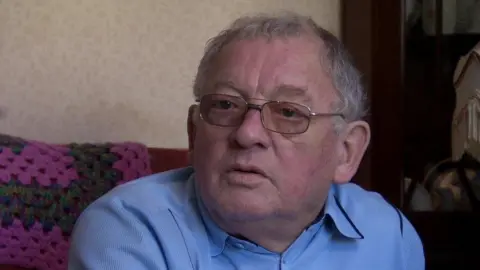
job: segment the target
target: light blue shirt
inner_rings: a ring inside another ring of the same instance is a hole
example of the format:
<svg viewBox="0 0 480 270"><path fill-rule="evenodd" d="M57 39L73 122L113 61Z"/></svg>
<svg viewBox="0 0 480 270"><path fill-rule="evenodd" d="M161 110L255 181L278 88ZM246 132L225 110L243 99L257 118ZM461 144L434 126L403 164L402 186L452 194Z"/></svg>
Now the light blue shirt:
<svg viewBox="0 0 480 270"><path fill-rule="evenodd" d="M219 228L208 215L202 202L197 195L193 181L194 173L193 168L184 168L146 177L117 187L90 205L81 215L73 231L69 261L69 269L110 269L121 270L170 269L187 270L191 269L206 270L252 269L307 270L311 269L340 270L423 270L425 267L422 243L412 225L398 210L388 203L378 194L364 190L355 184L333 185L326 202L324 214L312 225L306 229L286 251L281 254L269 251L253 243L230 236Z"/></svg>

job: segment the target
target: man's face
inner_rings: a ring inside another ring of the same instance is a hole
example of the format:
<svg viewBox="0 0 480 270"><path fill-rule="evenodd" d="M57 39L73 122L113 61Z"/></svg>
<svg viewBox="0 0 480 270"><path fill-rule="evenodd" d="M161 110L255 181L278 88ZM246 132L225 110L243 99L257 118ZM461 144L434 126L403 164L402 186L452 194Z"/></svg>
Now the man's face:
<svg viewBox="0 0 480 270"><path fill-rule="evenodd" d="M194 115L195 130L189 134L193 142L193 163L196 173L196 179L202 198L210 212L224 219L240 221L252 221L275 217L294 219L311 212L318 213L334 176L337 160L339 139L333 127L332 117L313 117L306 133L294 135L286 135L269 131L262 126L260 111L251 109L246 114L242 124L237 127L221 127L209 124ZM298 37L294 38L266 40L262 39L236 41L224 47L216 60L203 94L224 94L242 97L249 102L261 105L267 100L287 101L305 105L311 108L313 112L330 113L333 102L338 100L330 78L321 66L320 57L323 47L320 41L310 37Z"/></svg>

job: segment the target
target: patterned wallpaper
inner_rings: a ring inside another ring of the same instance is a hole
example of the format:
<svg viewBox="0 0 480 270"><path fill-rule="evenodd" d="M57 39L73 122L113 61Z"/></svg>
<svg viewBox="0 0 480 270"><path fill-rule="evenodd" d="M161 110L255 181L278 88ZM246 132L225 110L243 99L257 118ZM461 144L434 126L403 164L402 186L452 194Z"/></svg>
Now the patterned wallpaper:
<svg viewBox="0 0 480 270"><path fill-rule="evenodd" d="M339 0L201 0L28 0L0 0L0 132L48 142L59 143L71 142L136 141L159 147L183 147L187 146L186 131L187 110L192 101L191 86L197 64L202 54L205 42L239 15L253 11L292 10L310 15L319 23L336 34L340 32L339 17Z"/></svg>

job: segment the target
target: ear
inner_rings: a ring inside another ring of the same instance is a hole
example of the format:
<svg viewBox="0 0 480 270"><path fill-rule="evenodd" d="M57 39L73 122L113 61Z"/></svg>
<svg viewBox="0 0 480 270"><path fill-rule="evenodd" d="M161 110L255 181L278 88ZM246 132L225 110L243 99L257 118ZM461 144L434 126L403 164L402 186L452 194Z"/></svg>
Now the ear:
<svg viewBox="0 0 480 270"><path fill-rule="evenodd" d="M341 184L349 182L356 172L370 141L370 128L367 122L363 121L356 121L354 122L348 123L347 127L341 131L341 139L339 147L339 163L335 171L334 179L334 183Z"/></svg>
<svg viewBox="0 0 480 270"><path fill-rule="evenodd" d="M192 105L189 107L188 114L187 124L188 142L188 155L189 163L192 164L193 158L193 154L194 146L196 131L196 115L197 105Z"/></svg>

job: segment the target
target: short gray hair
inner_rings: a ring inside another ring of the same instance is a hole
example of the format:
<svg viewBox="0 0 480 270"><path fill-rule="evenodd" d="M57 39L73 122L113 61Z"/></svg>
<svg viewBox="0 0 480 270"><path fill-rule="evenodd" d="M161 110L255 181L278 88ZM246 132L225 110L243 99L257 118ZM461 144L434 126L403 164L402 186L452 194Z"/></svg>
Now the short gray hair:
<svg viewBox="0 0 480 270"><path fill-rule="evenodd" d="M331 33L325 29L319 26L309 17L291 13L286 13L279 15L266 15L262 14L250 17L251 16L242 17L234 21L230 26L208 41L204 54L199 64L193 87L194 97L199 98L204 88L215 59L223 47L235 40L240 40L258 38L265 38L270 39L280 37L290 37L299 36L305 34L312 34L320 38L323 42L324 47L327 51L326 55L321 55L322 66L331 78L333 85L339 94L340 104L335 104L335 109L343 114L347 122L361 119L365 116L367 109L367 97L361 81L361 75L354 65L348 52L341 42Z"/></svg>

